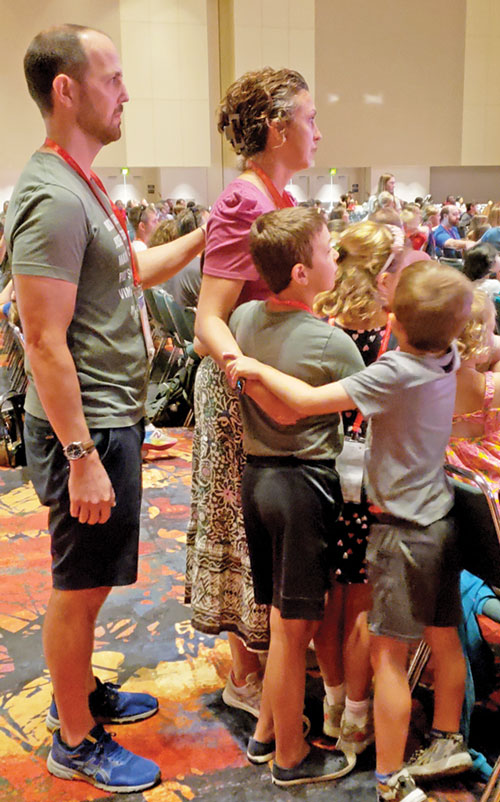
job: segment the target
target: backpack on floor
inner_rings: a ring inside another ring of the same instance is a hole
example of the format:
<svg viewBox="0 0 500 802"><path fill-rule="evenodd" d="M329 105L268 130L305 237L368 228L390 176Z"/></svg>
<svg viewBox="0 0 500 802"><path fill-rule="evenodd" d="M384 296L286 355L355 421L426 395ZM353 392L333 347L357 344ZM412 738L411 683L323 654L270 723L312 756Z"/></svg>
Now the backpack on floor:
<svg viewBox="0 0 500 802"><path fill-rule="evenodd" d="M10 467L26 466L25 446L23 430L24 420L24 411L25 393L7 392L0 396L0 465Z"/></svg>

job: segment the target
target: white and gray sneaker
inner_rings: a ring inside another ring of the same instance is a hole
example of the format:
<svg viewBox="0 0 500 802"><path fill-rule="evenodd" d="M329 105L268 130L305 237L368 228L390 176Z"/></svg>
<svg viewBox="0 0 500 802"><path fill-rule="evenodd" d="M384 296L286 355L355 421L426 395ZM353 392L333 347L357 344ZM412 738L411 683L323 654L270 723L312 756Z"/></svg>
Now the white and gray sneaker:
<svg viewBox="0 0 500 802"><path fill-rule="evenodd" d="M230 672L222 695L222 699L226 705L244 710L256 718L258 718L262 693L262 681L258 674L254 673L248 674L246 678L246 684L240 687L235 685L232 679L232 675Z"/></svg>
<svg viewBox="0 0 500 802"><path fill-rule="evenodd" d="M417 777L434 777L457 774L466 771L472 767L472 759L464 742L463 737L460 733L447 733L443 735L433 735L429 745L416 751L405 766L410 774Z"/></svg>
<svg viewBox="0 0 500 802"><path fill-rule="evenodd" d="M417 787L413 779L405 768L390 776L387 783L377 783L377 802L425 802L429 800L426 794L421 789Z"/></svg>

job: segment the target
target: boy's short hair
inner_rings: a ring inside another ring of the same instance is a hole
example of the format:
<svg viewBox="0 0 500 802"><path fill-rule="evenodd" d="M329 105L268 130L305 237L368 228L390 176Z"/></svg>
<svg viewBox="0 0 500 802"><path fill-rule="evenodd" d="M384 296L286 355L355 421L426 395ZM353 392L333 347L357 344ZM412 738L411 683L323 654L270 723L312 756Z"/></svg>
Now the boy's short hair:
<svg viewBox="0 0 500 802"><path fill-rule="evenodd" d="M313 237L326 225L324 216L315 208L294 207L270 211L261 215L253 223L250 232L250 251L259 274L266 282L273 293L279 293L289 285L291 280L291 271L295 264L301 263L308 267L312 267Z"/></svg>
<svg viewBox="0 0 500 802"><path fill-rule="evenodd" d="M473 291L472 283L456 269L431 260L414 263L403 270L396 289L393 305L394 314L406 333L409 345L423 352L441 352L446 350L450 344L462 331L470 313Z"/></svg>

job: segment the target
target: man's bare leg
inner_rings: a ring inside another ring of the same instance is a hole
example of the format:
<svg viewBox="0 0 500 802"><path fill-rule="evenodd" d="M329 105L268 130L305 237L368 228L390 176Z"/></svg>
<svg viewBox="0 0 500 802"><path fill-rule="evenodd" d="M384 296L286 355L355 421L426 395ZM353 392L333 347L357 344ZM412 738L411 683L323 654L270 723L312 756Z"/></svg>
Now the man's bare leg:
<svg viewBox="0 0 500 802"><path fill-rule="evenodd" d="M69 746L77 746L95 724L89 709L88 694L96 688L91 665L94 642L94 631L96 619L100 609L111 589L107 587L89 589L61 591L53 589L46 612L43 633L44 652L51 679L61 727L61 738Z"/></svg>

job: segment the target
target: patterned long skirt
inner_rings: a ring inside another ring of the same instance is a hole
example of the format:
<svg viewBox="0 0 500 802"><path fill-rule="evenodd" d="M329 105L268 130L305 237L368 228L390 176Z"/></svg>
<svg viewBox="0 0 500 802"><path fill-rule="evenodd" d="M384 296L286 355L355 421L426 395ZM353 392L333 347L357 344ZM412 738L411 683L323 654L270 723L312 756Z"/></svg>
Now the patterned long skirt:
<svg viewBox="0 0 500 802"><path fill-rule="evenodd" d="M185 602L191 605L193 627L210 635L226 631L238 634L251 650L264 650L268 648L269 636L267 607L255 604L250 564L241 507L240 485L245 459L242 446L242 429L238 397L228 386L224 375L212 358L205 357L198 368L195 385L195 427L193 443L191 517L187 533L187 556Z"/></svg>

